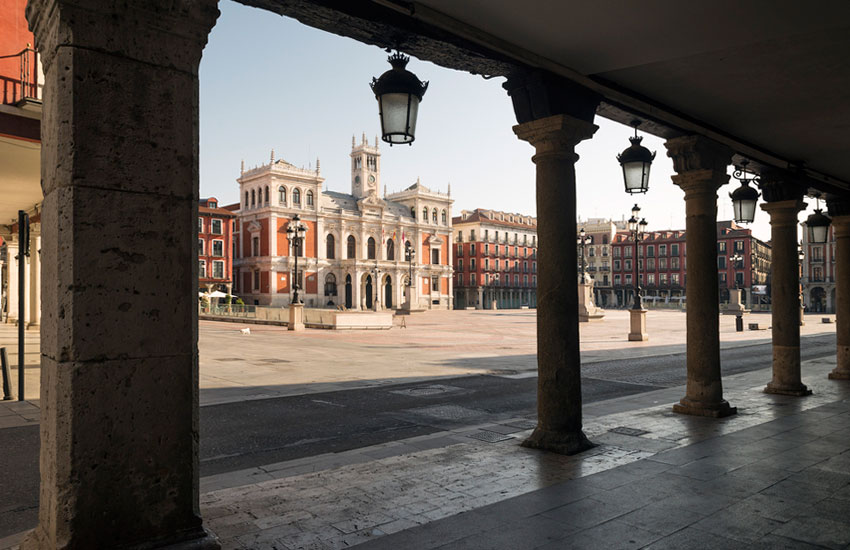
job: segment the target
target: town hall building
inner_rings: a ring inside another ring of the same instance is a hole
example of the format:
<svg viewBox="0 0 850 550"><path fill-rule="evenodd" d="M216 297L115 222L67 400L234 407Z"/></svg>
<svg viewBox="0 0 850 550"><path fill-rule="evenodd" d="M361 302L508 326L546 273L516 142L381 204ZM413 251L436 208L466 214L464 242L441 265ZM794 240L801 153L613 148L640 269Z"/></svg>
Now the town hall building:
<svg viewBox="0 0 850 550"><path fill-rule="evenodd" d="M248 304L286 306L291 302L295 272L294 248L287 237L289 222L297 214L307 230L298 257L299 294L306 307L343 307L356 310L409 309L449 309L453 306L450 248L452 215L450 194L433 191L418 181L401 191L380 197L381 179L381 159L377 139L371 146L364 137L358 145L352 137L350 194L324 190L319 161L314 169L299 168L272 155L269 163L249 170L243 168L238 180L241 200L236 210L238 218L234 236L234 292Z"/></svg>

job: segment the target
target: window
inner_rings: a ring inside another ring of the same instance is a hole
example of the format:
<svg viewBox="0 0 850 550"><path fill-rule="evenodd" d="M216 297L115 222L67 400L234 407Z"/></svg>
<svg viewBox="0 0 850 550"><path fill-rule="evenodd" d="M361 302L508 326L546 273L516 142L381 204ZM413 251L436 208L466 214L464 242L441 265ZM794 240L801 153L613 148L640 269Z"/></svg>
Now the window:
<svg viewBox="0 0 850 550"><path fill-rule="evenodd" d="M500 270L500 261L501 260L497 259L495 261L495 270L498 271Z"/></svg>
<svg viewBox="0 0 850 550"><path fill-rule="evenodd" d="M660 257L658 260L658 266L660 270L666 270L667 268L667 258L665 257Z"/></svg>
<svg viewBox="0 0 850 550"><path fill-rule="evenodd" d="M515 287L516 286L519 286L519 275L517 275L515 274L513 278Z"/></svg>
<svg viewBox="0 0 850 550"><path fill-rule="evenodd" d="M614 247L613 250L613 256L616 257L620 257L621 255L621 248L619 247Z"/></svg>
<svg viewBox="0 0 850 550"><path fill-rule="evenodd" d="M470 285L475 286L476 282L474 273L471 273L469 279ZM472 269L474 269L474 266L472 266Z"/></svg>
<svg viewBox="0 0 850 550"><path fill-rule="evenodd" d="M308 190L306 193L306 205L309 206L313 206L314 204L314 195L312 191Z"/></svg>
<svg viewBox="0 0 850 550"><path fill-rule="evenodd" d="M659 276L659 281L661 285L666 285L668 281L667 280L667 274L665 273L660 273Z"/></svg>
<svg viewBox="0 0 850 550"><path fill-rule="evenodd" d="M719 241L718 244L718 253L725 254L726 252L726 242L724 241Z"/></svg>
<svg viewBox="0 0 850 550"><path fill-rule="evenodd" d="M433 224L437 224L437 211L438 210L434 209L432 211L432 222Z"/></svg>
<svg viewBox="0 0 850 550"><path fill-rule="evenodd" d="M252 256L259 256L260 254L260 239L258 236L254 236L253 238L252 236Z"/></svg>
<svg viewBox="0 0 850 550"><path fill-rule="evenodd" d="M301 194L300 189L296 189L298 188L292 190L292 201L294 205L296 205L300 206L301 202Z"/></svg>
<svg viewBox="0 0 850 550"><path fill-rule="evenodd" d="M395 248L393 239L388 239L386 247L386 259L390 261L394 261L395 258L394 249Z"/></svg>
<svg viewBox="0 0 850 550"><path fill-rule="evenodd" d="M672 244L671 247L671 255L674 256L679 256L679 245L677 244Z"/></svg>
<svg viewBox="0 0 850 550"><path fill-rule="evenodd" d="M654 273L650 273L648 274L647 275L647 284L651 285L655 285L655 275Z"/></svg>
<svg viewBox="0 0 850 550"><path fill-rule="evenodd" d="M813 246L815 247L811 247L812 259L813 260L822 260L823 256L823 251L822 247L818 246Z"/></svg>
<svg viewBox="0 0 850 550"><path fill-rule="evenodd" d="M367 259L376 259L376 243L374 237L369 237L367 244Z"/></svg>
<svg viewBox="0 0 850 550"><path fill-rule="evenodd" d="M470 269L471 271L475 271L476 267L476 262L475 258L470 258Z"/></svg>
<svg viewBox="0 0 850 550"><path fill-rule="evenodd" d="M204 255L204 240L199 238L198 241L198 251L199 255Z"/></svg>
<svg viewBox="0 0 850 550"><path fill-rule="evenodd" d="M286 189L284 186L280 186L278 190L279 194L279 204L285 206L287 202L287 194Z"/></svg>
<svg viewBox="0 0 850 550"><path fill-rule="evenodd" d="M439 265L440 263L440 253L439 249L432 249L431 252L431 263L435 265Z"/></svg>
<svg viewBox="0 0 850 550"><path fill-rule="evenodd" d="M631 246L626 246L624 249L624 256L628 258L631 258L633 254L633 247Z"/></svg>
<svg viewBox="0 0 850 550"><path fill-rule="evenodd" d="M471 243L470 246L470 255L475 255L476 253L476 247L475 243Z"/></svg>
<svg viewBox="0 0 850 550"><path fill-rule="evenodd" d="M720 272L718 276L719 276L719 281L722 282L726 282L727 278L726 275L728 275L724 272Z"/></svg>
<svg viewBox="0 0 850 550"><path fill-rule="evenodd" d="M441 215L441 221L442 225L447 225L447 214L446 210L442 210Z"/></svg>
<svg viewBox="0 0 850 550"><path fill-rule="evenodd" d="M614 260L613 263L613 269L616 271L620 271L621 269L621 260Z"/></svg>
<svg viewBox="0 0 850 550"><path fill-rule="evenodd" d="M744 241L740 240L736 240L735 243L735 252L743 252L744 250Z"/></svg>
<svg viewBox="0 0 850 550"><path fill-rule="evenodd" d="M667 246L662 244L663 245L659 245L659 256L666 256L667 252Z"/></svg>
<svg viewBox="0 0 850 550"><path fill-rule="evenodd" d="M672 273L671 276L671 283L674 285L679 285L680 283L680 277L678 273Z"/></svg>
<svg viewBox="0 0 850 550"><path fill-rule="evenodd" d="M462 272L463 270L463 261L462 259L458 259L457 262L457 271Z"/></svg>
<svg viewBox="0 0 850 550"><path fill-rule="evenodd" d="M352 259L356 258L356 241L354 237L350 235L347 240L347 258Z"/></svg>
<svg viewBox="0 0 850 550"><path fill-rule="evenodd" d="M432 292L440 292L440 278L438 277L432 277L431 280L431 288Z"/></svg>
<svg viewBox="0 0 850 550"><path fill-rule="evenodd" d="M619 274L615 274L614 277L614 284L616 285L620 285L621 283L621 275Z"/></svg>
<svg viewBox="0 0 850 550"><path fill-rule="evenodd" d="M224 270L224 261L213 261L213 270L212 277L216 279L225 279Z"/></svg>
<svg viewBox="0 0 850 550"><path fill-rule="evenodd" d="M674 257L672 258L671 259L671 269L678 270L680 267L680 261L678 257Z"/></svg>
<svg viewBox="0 0 850 550"><path fill-rule="evenodd" d="M500 248L498 244L496 244L495 247L495 255L497 255L498 256L500 252Z"/></svg>
<svg viewBox="0 0 850 550"><path fill-rule="evenodd" d="M625 284L627 285L631 285L632 283L632 275L630 274L626 274L624 278Z"/></svg>
<svg viewBox="0 0 850 550"><path fill-rule="evenodd" d="M489 255L489 244L484 243L484 255Z"/></svg>
<svg viewBox="0 0 850 550"><path fill-rule="evenodd" d="M648 245L646 248L646 256L649 257L654 257L655 255L655 249L654 245Z"/></svg>
<svg viewBox="0 0 850 550"><path fill-rule="evenodd" d="M463 256L463 245L459 243L457 245L457 256Z"/></svg>
<svg viewBox="0 0 850 550"><path fill-rule="evenodd" d="M476 239L475 230L473 229L471 230L470 231L470 241L475 241Z"/></svg>
<svg viewBox="0 0 850 550"><path fill-rule="evenodd" d="M269 203L269 187L267 186L265 186L264 193L264 202L267 206Z"/></svg>
<svg viewBox="0 0 850 550"><path fill-rule="evenodd" d="M740 272L735 272L735 277L736 285L740 287L744 285L744 273Z"/></svg>
<svg viewBox="0 0 850 550"><path fill-rule="evenodd" d="M325 296L337 296L336 278L333 273L328 273L325 280Z"/></svg>
<svg viewBox="0 0 850 550"><path fill-rule="evenodd" d="M410 209L410 211L411 217L415 219L416 217L415 207L411 206Z"/></svg>
<svg viewBox="0 0 850 550"><path fill-rule="evenodd" d="M255 190L252 189L251 192L251 205L252 207L256 206L256 199Z"/></svg>
<svg viewBox="0 0 850 550"><path fill-rule="evenodd" d="M624 261L624 269L627 271L631 271L632 269L632 260L628 259Z"/></svg>
<svg viewBox="0 0 850 550"><path fill-rule="evenodd" d="M824 280L823 277L823 270L821 267L817 266L812 268L812 280L816 282L821 282Z"/></svg>
<svg viewBox="0 0 850 550"><path fill-rule="evenodd" d="M206 262L203 260L199 260L199 278L206 278Z"/></svg>
<svg viewBox="0 0 850 550"><path fill-rule="evenodd" d="M595 256L595 250L593 247L589 247L588 250L588 256L593 257Z"/></svg>
<svg viewBox="0 0 850 550"><path fill-rule="evenodd" d="M335 259L335 239L332 234L328 234L326 238L326 257L329 259Z"/></svg>
<svg viewBox="0 0 850 550"><path fill-rule="evenodd" d="M223 233L222 228L222 220L218 219L213 219L211 223L211 233L216 235L220 235Z"/></svg>
<svg viewBox="0 0 850 550"><path fill-rule="evenodd" d="M215 256L220 257L224 256L224 240L212 240L212 255Z"/></svg>
<svg viewBox="0 0 850 550"><path fill-rule="evenodd" d="M654 271L655 269L655 259L653 258L648 258L646 262L647 270Z"/></svg>
<svg viewBox="0 0 850 550"><path fill-rule="evenodd" d="M198 220L198 231L199 233L203 233L203 218L199 217Z"/></svg>
<svg viewBox="0 0 850 550"><path fill-rule="evenodd" d="M489 258L485 258L484 261L484 269L485 271L489 271L490 267Z"/></svg>
<svg viewBox="0 0 850 550"><path fill-rule="evenodd" d="M427 223L428 219L428 209L426 206L422 211L422 221L426 223Z"/></svg>
<svg viewBox="0 0 850 550"><path fill-rule="evenodd" d="M244 205L246 209L249 205L249 195L248 191L245 191L245 198Z"/></svg>
<svg viewBox="0 0 850 550"><path fill-rule="evenodd" d="M726 263L726 256L720 256L717 258L718 264L718 269L724 270L727 266Z"/></svg>

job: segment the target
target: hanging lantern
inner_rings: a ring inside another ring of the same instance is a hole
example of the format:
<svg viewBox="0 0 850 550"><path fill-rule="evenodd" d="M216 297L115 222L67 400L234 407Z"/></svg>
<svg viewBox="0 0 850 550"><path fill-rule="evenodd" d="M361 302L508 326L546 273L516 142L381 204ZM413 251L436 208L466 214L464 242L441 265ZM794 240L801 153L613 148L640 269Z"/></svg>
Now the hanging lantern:
<svg viewBox="0 0 850 550"><path fill-rule="evenodd" d="M650 168L656 153L650 151L641 145L642 137L637 135L637 128L640 124L640 121L634 120L631 125L635 128L635 133L634 137L629 138L631 145L616 157L622 167L626 192L631 194L638 193L644 193L648 192Z"/></svg>
<svg viewBox="0 0 850 550"><path fill-rule="evenodd" d="M806 221L809 242L815 244L821 244L827 242L828 231L831 220L828 216L824 215L819 207L819 198L816 198L817 206L814 213L809 216Z"/></svg>
<svg viewBox="0 0 850 550"><path fill-rule="evenodd" d="M406 69L409 58L398 51L387 59L393 67L378 78L373 78L371 87L378 101L382 132L382 140L390 144L412 144L415 138L415 130L418 112L418 107L428 86L428 82L421 82L416 75Z"/></svg>
<svg viewBox="0 0 850 550"><path fill-rule="evenodd" d="M749 182L758 182L758 177L753 174L751 178L747 171L748 160L744 160L736 167L732 177L741 182L741 186L729 194L733 204L734 219L736 223L743 223L748 224L753 222L755 214L757 201L759 197L759 193L756 189L749 186Z"/></svg>

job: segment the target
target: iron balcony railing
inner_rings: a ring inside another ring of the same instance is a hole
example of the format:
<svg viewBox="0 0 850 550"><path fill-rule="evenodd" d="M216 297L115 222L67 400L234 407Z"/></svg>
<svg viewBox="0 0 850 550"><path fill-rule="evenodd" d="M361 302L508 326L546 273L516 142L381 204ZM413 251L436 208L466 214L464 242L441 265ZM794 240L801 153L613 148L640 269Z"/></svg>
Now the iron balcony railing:
<svg viewBox="0 0 850 550"><path fill-rule="evenodd" d="M2 91L2 103L15 105L28 100L41 101L43 84L39 79L39 57L37 51L29 47L15 54L0 56L0 91Z"/></svg>

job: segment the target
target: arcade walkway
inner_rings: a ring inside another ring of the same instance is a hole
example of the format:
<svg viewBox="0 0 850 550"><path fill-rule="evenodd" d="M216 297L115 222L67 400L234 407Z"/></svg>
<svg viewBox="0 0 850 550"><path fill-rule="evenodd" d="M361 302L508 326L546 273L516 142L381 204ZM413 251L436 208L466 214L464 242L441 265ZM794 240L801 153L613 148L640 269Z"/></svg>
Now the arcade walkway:
<svg viewBox="0 0 850 550"><path fill-rule="evenodd" d="M352 451L275 464L201 479L201 507L208 526L222 539L222 548L279 549L331 549L363 544L362 549L677 548L846 548L850 540L850 387L826 379L835 359L820 359L804 363L804 380L815 393L804 399L761 393L767 370L728 377L726 387L740 414L719 420L673 414L670 410L683 388L674 388L585 406L586 434L600 446L572 458L518 446L534 424L522 419L458 430Z"/></svg>

